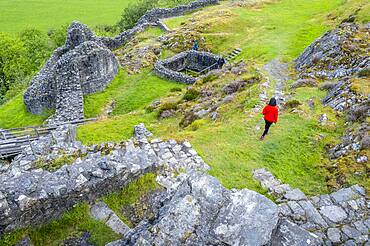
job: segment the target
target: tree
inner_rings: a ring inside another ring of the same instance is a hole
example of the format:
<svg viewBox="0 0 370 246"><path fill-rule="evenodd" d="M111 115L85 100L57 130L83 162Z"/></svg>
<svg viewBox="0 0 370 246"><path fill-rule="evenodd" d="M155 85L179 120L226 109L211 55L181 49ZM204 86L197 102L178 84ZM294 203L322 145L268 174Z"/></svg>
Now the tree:
<svg viewBox="0 0 370 246"><path fill-rule="evenodd" d="M36 71L40 69L40 68L50 56L54 48L55 48L53 44L48 40L48 36L44 33L38 30L34 29L29 29L24 31L20 34L20 38L26 51L26 55L28 60L28 69L31 71Z"/></svg>
<svg viewBox="0 0 370 246"><path fill-rule="evenodd" d="M123 11L120 21L117 24L120 30L124 31L133 27L134 27L137 22L147 11L152 9L157 5L158 1L159 0L142 0L133 5L131 5L124 9L124 13Z"/></svg>

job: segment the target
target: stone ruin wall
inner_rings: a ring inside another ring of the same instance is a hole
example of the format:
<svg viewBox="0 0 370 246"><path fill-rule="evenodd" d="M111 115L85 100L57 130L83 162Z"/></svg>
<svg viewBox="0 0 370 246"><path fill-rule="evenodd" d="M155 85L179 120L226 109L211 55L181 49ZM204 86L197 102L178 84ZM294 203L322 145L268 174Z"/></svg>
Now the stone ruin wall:
<svg viewBox="0 0 370 246"><path fill-rule="evenodd" d="M168 141L154 140L149 144L145 136L150 135L142 125L136 126L134 139L119 145L114 146L111 154L104 155L100 152L92 151L87 151L86 147L75 141L75 126L65 125L49 135L33 143L33 151L29 147L24 153L17 157L6 171L0 173L0 231L0 237L3 233L29 226L40 225L58 217L64 212L70 209L75 205L82 202L93 202L101 196L119 190L143 174L155 171L161 165L176 166L187 170L189 166L207 169L207 165L201 159L188 142L178 143L173 140ZM53 173L33 166L38 156L47 154L56 149L80 151L87 154L86 158L78 158L72 165L65 165ZM36 155L31 153L35 150Z"/></svg>
<svg viewBox="0 0 370 246"><path fill-rule="evenodd" d="M182 5L172 8L157 8L150 10L144 15L142 16L134 27L120 34L113 38L103 37L99 39L110 49L113 50L118 48L125 44L132 37L137 33L142 31L146 28L152 26L161 26L160 21L162 19L183 15L185 14L199 9L211 5L215 5L219 3L219 0L197 0L186 5Z"/></svg>
<svg viewBox="0 0 370 246"><path fill-rule="evenodd" d="M229 190L223 187L217 179L206 174L209 167L187 141L180 143L174 140L164 141L159 139L147 140L152 134L141 124L134 128L134 139L120 144L107 143L102 149L95 146L86 147L75 141L75 127L70 125L62 126L51 134L33 143L33 151L29 148L16 158L6 170L0 170L0 234L29 226L42 224L58 217L64 212L81 202L95 203L99 196L118 190L147 172L158 171L156 181L165 188L165 194L161 193L155 219L150 221L143 220L136 227L124 232L124 238L108 245L135 245L141 241L162 246L164 241L174 245L181 240L185 240L184 245L217 245L222 242L231 245L303 245L300 243L310 241L307 245L328 245L345 242L349 245L365 243L368 239L370 226L369 211L369 201L364 189L357 185L337 191L331 194L309 197L299 190L282 183L265 169L255 170L253 177L277 199L278 205L262 195L248 189L238 190ZM73 164L64 166L53 172L34 167L37 157L54 157L57 149L71 153L76 152L85 153L83 157L77 158Z"/></svg>
<svg viewBox="0 0 370 246"><path fill-rule="evenodd" d="M42 114L45 110L55 108L56 112L54 118L50 119L49 123L78 120L83 118L83 95L94 93L103 90L115 76L118 71L118 62L113 53L100 42L96 40L95 36L88 27L75 21L68 29L67 38L65 45L55 50L52 56L46 63L39 73L35 76L23 97L27 110L35 114Z"/></svg>
<svg viewBox="0 0 370 246"><path fill-rule="evenodd" d="M201 71L206 68L216 63L221 57L211 53L195 51L191 50L180 53L170 58L163 61L159 61L155 64L154 69L157 75L163 78L174 81L187 84L195 84L196 78L185 74L179 71L186 69Z"/></svg>
<svg viewBox="0 0 370 246"><path fill-rule="evenodd" d="M86 26L77 22L73 22L69 28L65 45L55 50L52 56L40 71L33 79L30 86L24 94L24 100L27 110L34 114L41 114L46 110L55 108L56 112L55 116L49 120L50 124L58 122L78 120L84 117L83 108L83 95L86 95L104 90L113 79L118 72L119 64L112 51L122 46L126 43L137 33L142 31L149 26L157 26L161 19L184 14L212 4L217 4L219 0L199 0L186 5L182 5L174 8L156 9L149 11L140 19L135 27L120 34L113 38L107 37L96 37L92 31Z"/></svg>

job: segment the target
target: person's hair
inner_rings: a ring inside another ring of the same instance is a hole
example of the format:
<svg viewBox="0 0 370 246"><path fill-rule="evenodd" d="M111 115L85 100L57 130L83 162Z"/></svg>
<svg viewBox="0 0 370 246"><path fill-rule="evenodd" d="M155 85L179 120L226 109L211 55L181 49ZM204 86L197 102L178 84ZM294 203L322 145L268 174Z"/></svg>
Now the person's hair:
<svg viewBox="0 0 370 246"><path fill-rule="evenodd" d="M268 105L272 106L276 106L277 104L277 102L275 98L271 98L268 104Z"/></svg>

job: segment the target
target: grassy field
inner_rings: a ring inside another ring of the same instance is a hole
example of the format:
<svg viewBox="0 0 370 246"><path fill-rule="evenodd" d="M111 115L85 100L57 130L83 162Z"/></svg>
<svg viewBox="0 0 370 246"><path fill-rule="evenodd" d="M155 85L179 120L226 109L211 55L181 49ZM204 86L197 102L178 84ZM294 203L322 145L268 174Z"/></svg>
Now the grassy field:
<svg viewBox="0 0 370 246"><path fill-rule="evenodd" d="M23 101L22 95L18 95L3 105L0 105L0 128L12 128L26 126L40 125L47 117L51 115L51 112L45 112L45 115L41 116L37 116L32 114L27 111Z"/></svg>
<svg viewBox="0 0 370 246"><path fill-rule="evenodd" d="M88 25L108 24L112 24L116 23L125 7L132 3L136 2L136 0L117 0L108 2L103 0L24 0L0 0L0 7L1 11L0 20L0 32L5 32L16 33L28 28L34 28L46 31L50 28L56 28L69 23L74 20L78 20Z"/></svg>

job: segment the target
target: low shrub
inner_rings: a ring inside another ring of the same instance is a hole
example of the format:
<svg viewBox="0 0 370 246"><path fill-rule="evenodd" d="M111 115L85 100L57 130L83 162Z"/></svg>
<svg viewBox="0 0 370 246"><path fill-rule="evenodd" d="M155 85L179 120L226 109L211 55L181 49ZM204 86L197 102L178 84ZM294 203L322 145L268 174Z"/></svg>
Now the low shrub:
<svg viewBox="0 0 370 246"><path fill-rule="evenodd" d="M192 131L197 131L200 127L204 126L207 122L207 120L203 119L200 119L196 120L189 125L191 126L189 126Z"/></svg>
<svg viewBox="0 0 370 246"><path fill-rule="evenodd" d="M202 79L202 83L207 83L213 81L218 78L218 75L214 74L210 74L208 75Z"/></svg>
<svg viewBox="0 0 370 246"><path fill-rule="evenodd" d="M296 108L300 105L302 104L297 100L292 100L287 102L286 101L285 107L289 109L294 108Z"/></svg>
<svg viewBox="0 0 370 246"><path fill-rule="evenodd" d="M186 113L185 112L185 116L184 117L179 124L179 125L181 125L179 126L184 128L188 126L198 119L200 118L195 114L193 114L195 113L190 111Z"/></svg>
<svg viewBox="0 0 370 246"><path fill-rule="evenodd" d="M164 111L173 110L177 110L178 108L178 104L175 102L167 102L163 104L162 104L159 109L158 114L159 115L161 115Z"/></svg>
<svg viewBox="0 0 370 246"><path fill-rule="evenodd" d="M175 88L171 88L170 91L171 92L181 92L182 90L182 88L178 87L173 87Z"/></svg>
<svg viewBox="0 0 370 246"><path fill-rule="evenodd" d="M184 95L183 98L184 101L192 101L196 99L200 96L200 92L192 88L188 90L187 91Z"/></svg>

